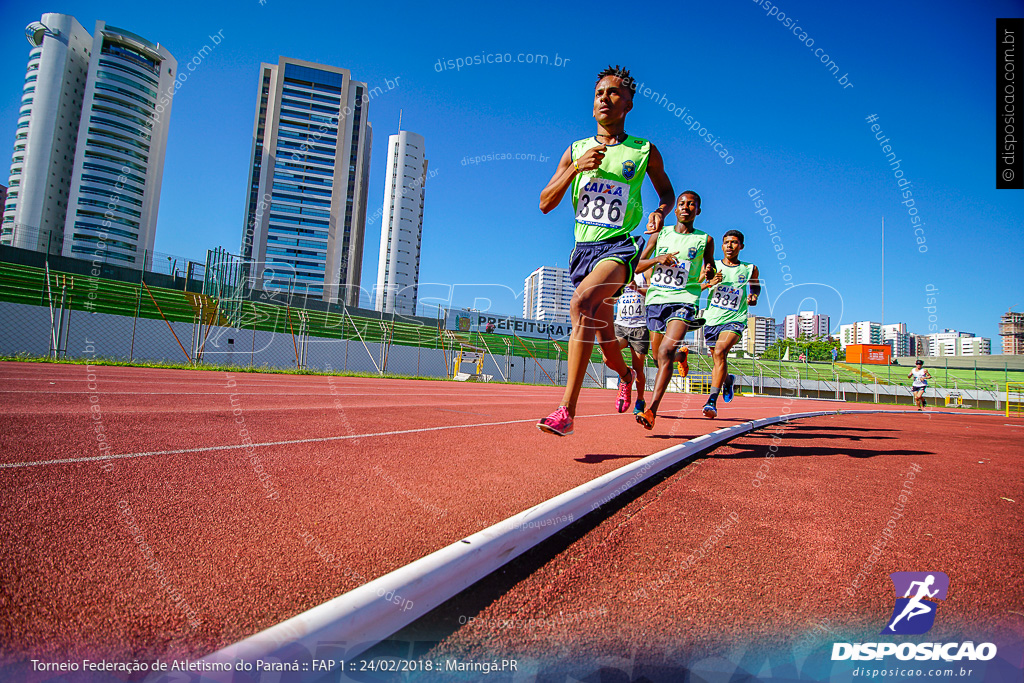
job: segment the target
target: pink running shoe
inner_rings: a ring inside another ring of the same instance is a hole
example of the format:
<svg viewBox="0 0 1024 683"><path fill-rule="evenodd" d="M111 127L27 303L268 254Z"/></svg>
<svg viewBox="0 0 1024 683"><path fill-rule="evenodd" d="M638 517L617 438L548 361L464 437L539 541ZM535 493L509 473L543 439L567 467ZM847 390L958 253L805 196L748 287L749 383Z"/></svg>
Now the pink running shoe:
<svg viewBox="0 0 1024 683"><path fill-rule="evenodd" d="M631 379L627 382L623 382L620 377L618 387L618 393L616 401L616 407L618 412L623 413L627 411L631 404L631 395L632 387L636 380L636 374L635 370L631 370Z"/></svg>
<svg viewBox="0 0 1024 683"><path fill-rule="evenodd" d="M538 429L542 431L560 436L567 436L573 434L573 420L568 414L566 406L561 406L547 417L540 420L537 424Z"/></svg>

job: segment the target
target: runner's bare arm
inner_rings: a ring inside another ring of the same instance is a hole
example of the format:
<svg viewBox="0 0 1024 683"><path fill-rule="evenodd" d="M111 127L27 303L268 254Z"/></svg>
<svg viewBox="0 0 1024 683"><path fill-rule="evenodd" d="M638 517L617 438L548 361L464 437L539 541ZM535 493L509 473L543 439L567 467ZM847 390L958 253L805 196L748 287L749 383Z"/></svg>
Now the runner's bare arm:
<svg viewBox="0 0 1024 683"><path fill-rule="evenodd" d="M574 162L572 156L572 147L567 148L560 160L557 169L548 184L542 191L540 198L540 209L545 214L557 207L577 174L577 168L582 172L593 170L599 167L604 157L606 145L599 145L589 149Z"/></svg>
<svg viewBox="0 0 1024 683"><path fill-rule="evenodd" d="M658 234L655 234L648 242L642 253L635 272L638 274L644 274L660 261L656 259L651 259L650 256L656 247Z"/></svg>
<svg viewBox="0 0 1024 683"><path fill-rule="evenodd" d="M721 272L716 272L714 276L710 278L703 279L700 283L701 290L711 289L721 282L724 278ZM706 273L707 266L706 265L702 267L702 276Z"/></svg>
<svg viewBox="0 0 1024 683"><path fill-rule="evenodd" d="M751 275L749 283L748 305L752 306L756 305L761 289L759 278L759 272L756 265L752 265Z"/></svg>
<svg viewBox="0 0 1024 683"><path fill-rule="evenodd" d="M717 271L717 269L714 257L714 239L709 234L703 255L704 259L704 266L707 270L707 278L713 278Z"/></svg>
<svg viewBox="0 0 1024 683"><path fill-rule="evenodd" d="M664 224L664 217L671 211L675 201L675 194L671 183L665 171L663 157L652 142L647 167L647 174L659 196L660 206L650 214L647 228L645 234L655 233L661 230Z"/></svg>

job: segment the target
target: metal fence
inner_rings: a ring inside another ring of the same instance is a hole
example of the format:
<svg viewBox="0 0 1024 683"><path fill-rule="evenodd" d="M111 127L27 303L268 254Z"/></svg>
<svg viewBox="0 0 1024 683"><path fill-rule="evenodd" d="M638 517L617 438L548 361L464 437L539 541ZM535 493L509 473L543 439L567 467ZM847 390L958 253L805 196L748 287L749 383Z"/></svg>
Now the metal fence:
<svg viewBox="0 0 1024 683"><path fill-rule="evenodd" d="M231 275L206 279L224 287L190 291L150 286L142 274L138 283L111 280L0 262L0 315L6 323L0 327L0 354L9 355L25 354L55 358L88 358L135 362L200 364L258 368L299 369L450 378L460 348L479 348L486 351L484 372L494 380L558 385L565 382L564 343L485 333L454 333L443 329L443 314L435 321L362 317L341 305L320 310L308 307L317 302L300 297L275 296L260 300L230 294ZM602 386L605 372L598 353L590 367L586 386ZM214 259L206 265L215 276L228 266Z"/></svg>

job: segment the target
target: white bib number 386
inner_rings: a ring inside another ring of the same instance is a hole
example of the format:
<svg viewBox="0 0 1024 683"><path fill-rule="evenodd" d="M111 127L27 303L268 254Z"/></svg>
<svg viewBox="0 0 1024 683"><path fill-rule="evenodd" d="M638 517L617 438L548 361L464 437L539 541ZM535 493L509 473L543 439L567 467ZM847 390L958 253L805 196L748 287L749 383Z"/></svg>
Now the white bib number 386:
<svg viewBox="0 0 1024 683"><path fill-rule="evenodd" d="M622 227L624 219L625 203L628 198L629 186L625 183L604 179L589 179L581 187L576 209L576 220L584 224L615 228Z"/></svg>
<svg viewBox="0 0 1024 683"><path fill-rule="evenodd" d="M741 290L737 288L726 285L719 285L715 290L709 302L711 306L734 311L738 311L740 303Z"/></svg>
<svg viewBox="0 0 1024 683"><path fill-rule="evenodd" d="M689 273L690 261L683 261L671 267L660 264L655 268L651 281L651 286L672 289L677 289L681 290L685 288L689 278Z"/></svg>

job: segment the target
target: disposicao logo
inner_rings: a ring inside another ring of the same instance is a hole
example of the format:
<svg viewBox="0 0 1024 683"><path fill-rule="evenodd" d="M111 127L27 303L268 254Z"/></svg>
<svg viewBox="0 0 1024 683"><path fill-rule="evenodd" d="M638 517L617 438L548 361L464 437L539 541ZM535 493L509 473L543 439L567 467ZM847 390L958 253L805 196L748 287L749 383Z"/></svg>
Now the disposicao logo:
<svg viewBox="0 0 1024 683"><path fill-rule="evenodd" d="M920 572L895 572L890 574L896 597L892 614L881 632L882 635L917 635L927 633L933 626L939 601L946 599L949 587L949 578L945 573L933 571ZM898 660L988 661L995 657L998 648L992 643L982 643L976 646L971 640L960 643L910 643L834 643L831 660L881 660L894 654Z"/></svg>
<svg viewBox="0 0 1024 683"><path fill-rule="evenodd" d="M889 574L894 586L896 598L893 613L887 625L880 633L885 634L895 634L914 635L927 633L934 624L938 603L933 601L946 599L949 586L949 577L943 572L894 572Z"/></svg>

